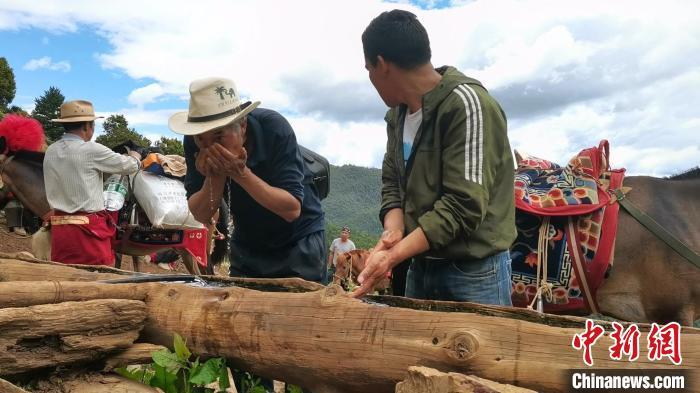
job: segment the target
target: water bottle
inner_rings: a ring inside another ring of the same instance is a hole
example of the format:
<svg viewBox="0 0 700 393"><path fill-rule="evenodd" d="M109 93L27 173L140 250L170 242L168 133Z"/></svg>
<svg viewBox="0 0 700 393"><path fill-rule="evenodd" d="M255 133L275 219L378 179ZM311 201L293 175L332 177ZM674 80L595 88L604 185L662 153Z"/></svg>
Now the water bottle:
<svg viewBox="0 0 700 393"><path fill-rule="evenodd" d="M103 194L104 198L104 205L106 210L111 211L119 211L123 206L126 198L128 183L128 176L124 175L112 174L105 183Z"/></svg>

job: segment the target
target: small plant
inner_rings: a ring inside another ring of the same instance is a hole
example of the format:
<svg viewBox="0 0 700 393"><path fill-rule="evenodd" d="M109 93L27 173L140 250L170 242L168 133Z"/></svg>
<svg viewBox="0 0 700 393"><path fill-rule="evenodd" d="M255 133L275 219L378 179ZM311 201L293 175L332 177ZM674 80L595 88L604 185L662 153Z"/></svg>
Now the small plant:
<svg viewBox="0 0 700 393"><path fill-rule="evenodd" d="M288 384L286 386L286 393L304 393L302 389L299 386Z"/></svg>
<svg viewBox="0 0 700 393"><path fill-rule="evenodd" d="M252 374L246 371L240 381L241 389L241 393L267 393L267 389L261 385L261 381L260 378L256 377Z"/></svg>
<svg viewBox="0 0 700 393"><path fill-rule="evenodd" d="M175 352L165 349L152 353L153 363L144 367L134 368L119 368L114 371L125 377L160 389L167 393L212 393L224 391L230 386L226 364L224 358L212 358L201 364L198 356L194 361L190 361L192 355L181 336L176 333L174 339L174 346ZM206 386L218 381L218 390Z"/></svg>

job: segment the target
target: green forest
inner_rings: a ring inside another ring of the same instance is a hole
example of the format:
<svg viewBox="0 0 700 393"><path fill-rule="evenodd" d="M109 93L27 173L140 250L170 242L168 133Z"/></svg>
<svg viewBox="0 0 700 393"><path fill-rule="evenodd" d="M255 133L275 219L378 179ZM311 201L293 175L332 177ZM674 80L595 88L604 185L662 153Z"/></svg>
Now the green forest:
<svg viewBox="0 0 700 393"><path fill-rule="evenodd" d="M380 194L381 184L381 170L376 168L369 168L349 165L331 166L330 183L330 192L327 198L322 202L326 217L326 235L328 243L339 236L340 228L346 224L351 230L351 239L358 248L370 248L375 245L382 230L378 217L381 198Z"/></svg>

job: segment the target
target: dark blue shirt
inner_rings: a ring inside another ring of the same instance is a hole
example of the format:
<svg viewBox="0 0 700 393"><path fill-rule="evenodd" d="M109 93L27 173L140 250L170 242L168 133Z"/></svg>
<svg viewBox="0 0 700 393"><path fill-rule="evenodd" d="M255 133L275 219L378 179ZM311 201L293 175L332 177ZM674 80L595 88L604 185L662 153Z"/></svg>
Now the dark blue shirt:
<svg viewBox="0 0 700 393"><path fill-rule="evenodd" d="M247 165L253 173L270 185L287 191L301 202L301 216L290 223L259 204L241 187L235 182L229 179L224 194L225 200L230 186L230 210L235 228L232 239L234 244L239 244L253 251L258 250L262 252L280 251L293 247L298 240L318 231L324 230L324 216L319 198L314 190L311 173L304 163L292 127L282 115L272 110L257 108L248 115L245 147L248 154ZM193 137L187 135L184 139L184 146L187 169L185 184L188 198L202 188L204 176L196 170L195 157L198 150Z"/></svg>

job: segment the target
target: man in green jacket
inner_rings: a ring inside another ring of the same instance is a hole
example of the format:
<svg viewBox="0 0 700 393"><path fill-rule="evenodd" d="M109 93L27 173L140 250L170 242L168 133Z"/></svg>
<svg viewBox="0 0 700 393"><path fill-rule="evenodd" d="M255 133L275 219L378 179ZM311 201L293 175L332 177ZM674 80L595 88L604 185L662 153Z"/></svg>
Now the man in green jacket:
<svg viewBox="0 0 700 393"><path fill-rule="evenodd" d="M500 106L479 81L467 77L452 67L432 68L428 34L414 14L399 9L381 14L372 21L361 36L370 80L389 109L386 116L388 139L382 170L382 202L380 215L385 231L358 278L361 285L353 294L356 298L369 293L377 282L402 261L412 259L406 280L406 296L413 298L478 302L484 304L511 305L511 262L508 249L516 236L514 217L514 165L507 133L506 118Z"/></svg>

